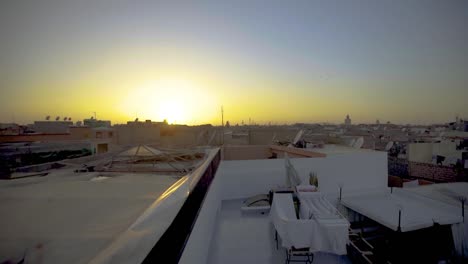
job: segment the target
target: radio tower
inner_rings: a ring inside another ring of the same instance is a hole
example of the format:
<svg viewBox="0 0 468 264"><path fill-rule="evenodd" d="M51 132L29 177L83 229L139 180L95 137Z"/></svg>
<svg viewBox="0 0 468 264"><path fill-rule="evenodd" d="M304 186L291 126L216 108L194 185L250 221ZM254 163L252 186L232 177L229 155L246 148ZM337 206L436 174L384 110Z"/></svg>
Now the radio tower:
<svg viewBox="0 0 468 264"><path fill-rule="evenodd" d="M222 145L224 145L224 113L223 106L221 106L221 110L222 122Z"/></svg>

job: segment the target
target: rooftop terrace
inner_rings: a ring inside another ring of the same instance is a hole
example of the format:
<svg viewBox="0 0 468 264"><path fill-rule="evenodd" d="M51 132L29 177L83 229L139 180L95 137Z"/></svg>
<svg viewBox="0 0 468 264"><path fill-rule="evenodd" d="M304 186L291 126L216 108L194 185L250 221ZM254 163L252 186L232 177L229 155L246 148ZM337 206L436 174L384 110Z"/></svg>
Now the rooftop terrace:
<svg viewBox="0 0 468 264"><path fill-rule="evenodd" d="M272 264L278 263L283 263L286 258L285 250L280 244L278 250L276 247L274 228L270 220L268 210L247 212L242 212L240 208L242 207L244 199L234 199L230 200L225 200L222 202L210 248L210 254L207 263L211 264L222 263L232 264L245 263ZM324 253L315 253L313 263L351 263L347 257Z"/></svg>

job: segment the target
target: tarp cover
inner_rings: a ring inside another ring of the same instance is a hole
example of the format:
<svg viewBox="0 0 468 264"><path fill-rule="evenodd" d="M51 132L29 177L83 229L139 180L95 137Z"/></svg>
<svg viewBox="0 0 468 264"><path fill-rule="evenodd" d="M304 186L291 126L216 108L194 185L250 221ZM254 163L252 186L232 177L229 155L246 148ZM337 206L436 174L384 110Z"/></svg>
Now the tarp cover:
<svg viewBox="0 0 468 264"><path fill-rule="evenodd" d="M466 200L468 196L468 182L457 182L455 183L449 183L425 185L409 189L407 190L419 195L420 195L452 205L458 208L458 213L462 214L462 201L464 201L464 209L466 213L468 205ZM465 220L465 223L456 224L452 225L452 231L455 248L458 255L468 256L468 220Z"/></svg>
<svg viewBox="0 0 468 264"><path fill-rule="evenodd" d="M436 223L443 225L454 224L462 222L461 210L451 205L416 194L408 190L399 188L394 188L392 193L390 189L384 190L375 190L371 192L359 193L347 196L342 199L342 204L351 209L397 232L399 220L399 212L401 209L401 221L400 226L402 232L417 230L433 226Z"/></svg>

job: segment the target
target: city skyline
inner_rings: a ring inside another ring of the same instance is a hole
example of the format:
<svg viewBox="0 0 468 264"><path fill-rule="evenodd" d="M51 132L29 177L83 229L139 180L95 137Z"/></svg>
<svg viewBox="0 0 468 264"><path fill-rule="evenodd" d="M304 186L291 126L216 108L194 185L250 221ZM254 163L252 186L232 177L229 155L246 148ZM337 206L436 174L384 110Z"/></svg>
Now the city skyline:
<svg viewBox="0 0 468 264"><path fill-rule="evenodd" d="M101 2L47 0L43 1L6 1L1 4L0 13L0 58L0 122L30 123L35 120L44 120L45 116L70 116L75 121L91 117L95 111L100 118L122 123L139 118L190 124L219 124L221 120L220 107L224 106L224 119L234 124L250 119L261 124L274 123L319 122L342 123L348 113L354 123L374 123L377 118L382 122L422 124L450 122L457 116L468 118L468 30L468 2L464 1L298 1L293 5L278 1L240 1L233 3L216 1L188 2L127 1Z"/></svg>

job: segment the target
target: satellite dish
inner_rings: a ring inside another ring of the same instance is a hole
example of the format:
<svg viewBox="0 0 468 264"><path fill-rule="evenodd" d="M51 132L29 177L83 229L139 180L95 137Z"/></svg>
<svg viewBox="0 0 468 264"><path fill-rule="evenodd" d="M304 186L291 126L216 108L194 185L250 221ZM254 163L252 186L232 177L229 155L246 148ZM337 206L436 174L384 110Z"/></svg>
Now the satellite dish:
<svg viewBox="0 0 468 264"><path fill-rule="evenodd" d="M295 137L292 143L294 145L301 140L302 136L303 136L304 130L300 130Z"/></svg>
<svg viewBox="0 0 468 264"><path fill-rule="evenodd" d="M364 138L363 137L359 137L355 142L353 145L354 148L359 149L363 146L364 142Z"/></svg>
<svg viewBox="0 0 468 264"><path fill-rule="evenodd" d="M60 116L57 116L55 120L58 121L60 118Z"/></svg>
<svg viewBox="0 0 468 264"><path fill-rule="evenodd" d="M393 147L394 143L393 141L389 141L386 146L385 149L387 151L388 151Z"/></svg>

